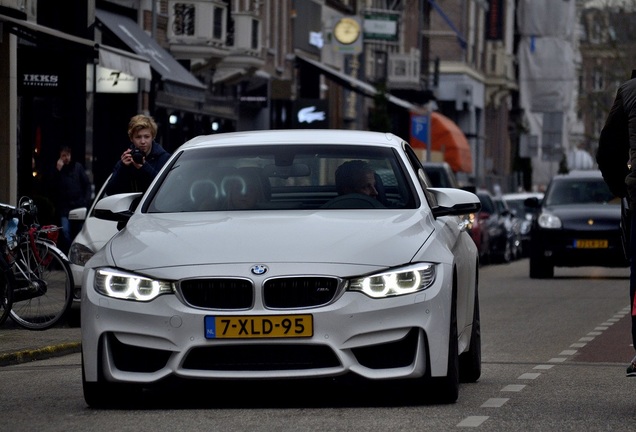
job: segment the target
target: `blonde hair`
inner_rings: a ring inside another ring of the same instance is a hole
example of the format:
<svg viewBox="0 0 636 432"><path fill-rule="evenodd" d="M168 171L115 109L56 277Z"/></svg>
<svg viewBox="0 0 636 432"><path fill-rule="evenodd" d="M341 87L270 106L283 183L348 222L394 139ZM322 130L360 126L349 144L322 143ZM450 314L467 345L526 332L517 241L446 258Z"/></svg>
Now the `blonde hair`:
<svg viewBox="0 0 636 432"><path fill-rule="evenodd" d="M143 129L150 129L152 136L153 140L156 138L158 127L156 123L152 117L146 115L141 114L131 117L128 127L128 135L131 140L133 136L137 131Z"/></svg>

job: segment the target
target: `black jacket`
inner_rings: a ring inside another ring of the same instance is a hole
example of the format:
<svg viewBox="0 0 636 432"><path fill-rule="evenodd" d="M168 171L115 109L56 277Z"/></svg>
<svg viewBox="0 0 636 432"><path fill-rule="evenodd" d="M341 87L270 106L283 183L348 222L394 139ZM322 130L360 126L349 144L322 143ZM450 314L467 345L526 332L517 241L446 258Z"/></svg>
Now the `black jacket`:
<svg viewBox="0 0 636 432"><path fill-rule="evenodd" d="M92 192L91 184L85 171L81 164L71 161L68 165L64 165L61 170L53 169L53 180L55 188L55 199L56 211L62 216L68 216L70 210L81 207L87 207L90 203Z"/></svg>
<svg viewBox="0 0 636 432"><path fill-rule="evenodd" d="M631 79L621 85L618 90L615 99L600 135L596 158L600 170L611 191L617 196L622 198L629 195L632 205L636 204L636 79ZM627 166L631 164L631 171Z"/></svg>
<svg viewBox="0 0 636 432"><path fill-rule="evenodd" d="M146 157L143 165L139 170L132 165L126 166L120 160L116 163L111 177L106 188L107 195L111 195L119 193L136 192L145 192L160 170L170 157L170 154L154 141L150 152Z"/></svg>

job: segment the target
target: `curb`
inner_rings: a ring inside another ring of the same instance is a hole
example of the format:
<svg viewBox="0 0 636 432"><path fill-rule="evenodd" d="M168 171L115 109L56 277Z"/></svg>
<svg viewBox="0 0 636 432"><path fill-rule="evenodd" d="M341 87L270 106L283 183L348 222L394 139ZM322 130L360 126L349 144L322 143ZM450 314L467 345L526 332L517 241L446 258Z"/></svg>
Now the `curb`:
<svg viewBox="0 0 636 432"><path fill-rule="evenodd" d="M79 353L81 349L81 342L71 342L69 343L64 343L31 350L26 350L9 353L0 354L0 367L19 364L37 360L42 360L58 356L76 353Z"/></svg>

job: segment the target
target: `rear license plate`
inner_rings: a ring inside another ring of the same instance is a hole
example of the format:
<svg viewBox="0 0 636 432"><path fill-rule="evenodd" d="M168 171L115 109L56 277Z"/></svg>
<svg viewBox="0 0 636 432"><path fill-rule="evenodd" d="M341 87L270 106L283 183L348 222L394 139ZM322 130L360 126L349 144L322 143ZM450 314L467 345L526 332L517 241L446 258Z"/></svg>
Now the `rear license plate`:
<svg viewBox="0 0 636 432"><path fill-rule="evenodd" d="M255 316L205 316L205 337L209 339L228 338L232 339L247 338L300 338L313 336L313 318L311 314L305 315L277 315Z"/></svg>
<svg viewBox="0 0 636 432"><path fill-rule="evenodd" d="M583 249L584 248L589 248L593 249L600 248L608 248L608 240L575 240L574 247Z"/></svg>

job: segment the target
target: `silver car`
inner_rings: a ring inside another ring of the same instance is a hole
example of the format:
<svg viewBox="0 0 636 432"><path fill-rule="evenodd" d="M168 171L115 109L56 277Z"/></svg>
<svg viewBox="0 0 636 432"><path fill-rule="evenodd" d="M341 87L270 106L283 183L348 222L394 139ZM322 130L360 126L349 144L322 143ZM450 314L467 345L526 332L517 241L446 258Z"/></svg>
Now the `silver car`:
<svg viewBox="0 0 636 432"><path fill-rule="evenodd" d="M177 149L145 194L117 194L98 201L94 215L126 225L86 263L83 275L81 307L83 383L85 401L93 407L132 402L142 389L167 380L286 380L354 376L373 381L399 380L404 385L415 384L414 399L430 398L447 403L457 400L460 382L475 382L481 373L477 248L466 231L465 215L479 211L480 201L473 193L456 189L427 187L421 164L408 144L393 134L344 130L284 130L228 133L194 138ZM342 167L353 160L384 174L366 177L367 193L346 191Z"/></svg>

